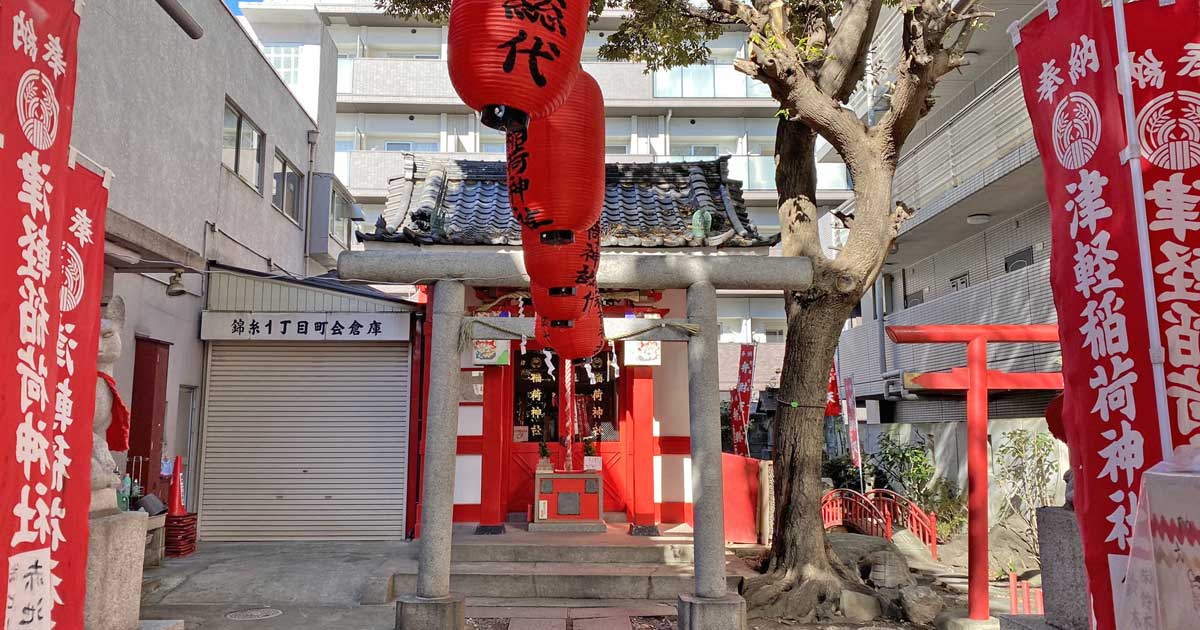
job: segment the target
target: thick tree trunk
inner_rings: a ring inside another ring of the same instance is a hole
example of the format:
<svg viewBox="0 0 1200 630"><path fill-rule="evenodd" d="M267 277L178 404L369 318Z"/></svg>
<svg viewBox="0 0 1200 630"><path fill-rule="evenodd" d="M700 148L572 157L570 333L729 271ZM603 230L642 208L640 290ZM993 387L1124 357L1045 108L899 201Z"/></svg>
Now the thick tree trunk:
<svg viewBox="0 0 1200 630"><path fill-rule="evenodd" d="M844 573L827 544L819 506L823 491L820 472L824 448L823 418L828 377L842 326L858 296L838 292L837 274L822 250L817 226L815 144L814 132L798 122L781 121L778 129L776 181L779 192L783 254L810 257L814 263L814 288L785 296L788 329L774 430L775 530L765 575L748 583L747 598L753 616L784 615L803 619L821 607L831 610L841 591Z"/></svg>

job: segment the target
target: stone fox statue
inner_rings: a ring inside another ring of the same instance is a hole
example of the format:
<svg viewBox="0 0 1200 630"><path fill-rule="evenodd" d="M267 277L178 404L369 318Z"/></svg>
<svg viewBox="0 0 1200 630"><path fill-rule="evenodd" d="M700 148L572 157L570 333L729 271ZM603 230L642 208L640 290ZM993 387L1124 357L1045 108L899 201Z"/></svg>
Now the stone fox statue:
<svg viewBox="0 0 1200 630"><path fill-rule="evenodd" d="M116 465L109 449L107 434L113 419L114 404L123 408L123 403L115 396L104 376L111 378L115 363L122 353L121 331L125 321L125 309L123 301L119 296L114 296L102 310L97 360L98 376L96 383L96 395L93 432L93 445L91 465L91 487L93 491L108 488L116 488L120 483L116 470Z"/></svg>

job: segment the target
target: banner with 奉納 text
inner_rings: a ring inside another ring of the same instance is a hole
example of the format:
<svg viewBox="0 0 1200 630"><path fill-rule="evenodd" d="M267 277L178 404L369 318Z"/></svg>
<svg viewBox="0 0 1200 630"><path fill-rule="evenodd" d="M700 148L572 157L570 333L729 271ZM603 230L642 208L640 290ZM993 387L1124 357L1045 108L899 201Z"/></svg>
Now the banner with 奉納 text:
<svg viewBox="0 0 1200 630"><path fill-rule="evenodd" d="M1178 0L1165 6L1153 0L1125 4L1126 33L1128 38L1131 88L1148 226L1160 331L1166 352L1164 364L1171 444L1177 446L1194 441L1200 443L1200 18L1200 0Z"/></svg>
<svg viewBox="0 0 1200 630"><path fill-rule="evenodd" d="M0 103L0 175L0 239L0 319L6 332L0 336L0 356L5 374L0 380L0 537L6 579L1 580L4 630L81 630L83 622L88 537L87 526L90 492L91 418L74 417L78 427L60 419L63 404L69 407L69 397L58 397L61 266L67 221L68 162L75 83L79 3L65 0L5 0L0 3Z"/></svg>
<svg viewBox="0 0 1200 630"><path fill-rule="evenodd" d="M1135 513L1141 471L1162 458L1152 363L1149 355L1147 310L1143 290L1131 175L1121 156L1127 145L1116 75L1117 54L1111 19L1098 0L1061 0L1022 27L1012 29L1025 101L1042 162L1052 230L1051 276L1063 357L1064 393L1063 421L1075 467L1075 507L1082 535L1095 627L1113 629L1113 592L1123 577Z"/></svg>
<svg viewBox="0 0 1200 630"><path fill-rule="evenodd" d="M754 358L756 348L754 344L741 344L740 349L737 385L731 390L730 412L731 438L733 453L742 456L749 456L749 449L747 433L753 385Z"/></svg>

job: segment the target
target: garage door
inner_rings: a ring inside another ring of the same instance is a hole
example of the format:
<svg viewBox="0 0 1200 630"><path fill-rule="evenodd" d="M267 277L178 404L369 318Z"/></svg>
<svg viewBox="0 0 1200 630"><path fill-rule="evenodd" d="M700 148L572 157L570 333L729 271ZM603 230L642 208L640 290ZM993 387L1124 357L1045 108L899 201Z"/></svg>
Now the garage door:
<svg viewBox="0 0 1200 630"><path fill-rule="evenodd" d="M200 538L213 541L312 540L387 540L404 538L409 394L408 343L212 343L205 406L205 435L200 504Z"/></svg>

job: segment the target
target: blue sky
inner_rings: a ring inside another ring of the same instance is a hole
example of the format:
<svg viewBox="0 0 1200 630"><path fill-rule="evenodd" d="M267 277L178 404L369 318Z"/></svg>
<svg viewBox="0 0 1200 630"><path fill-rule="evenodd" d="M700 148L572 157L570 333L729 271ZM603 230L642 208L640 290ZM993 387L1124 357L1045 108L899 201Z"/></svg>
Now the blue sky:
<svg viewBox="0 0 1200 630"><path fill-rule="evenodd" d="M224 0L226 5L227 5L234 15L241 15L241 12L238 7L239 1L258 2L262 0Z"/></svg>

